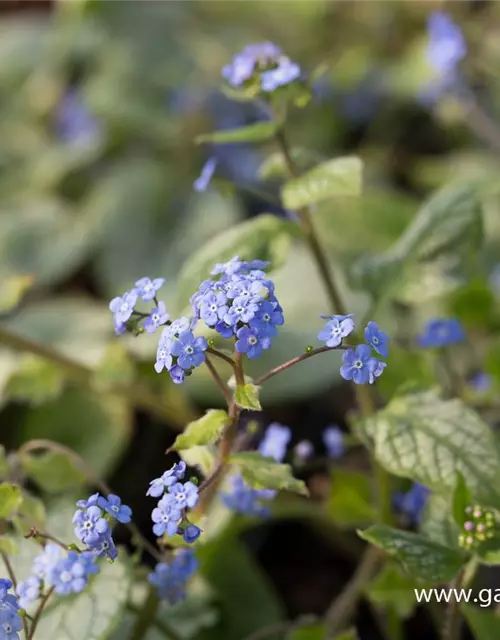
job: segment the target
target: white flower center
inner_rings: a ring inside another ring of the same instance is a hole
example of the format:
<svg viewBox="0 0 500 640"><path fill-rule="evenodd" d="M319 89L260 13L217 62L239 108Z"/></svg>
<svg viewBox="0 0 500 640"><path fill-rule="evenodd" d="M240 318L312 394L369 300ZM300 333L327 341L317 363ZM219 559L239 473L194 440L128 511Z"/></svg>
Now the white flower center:
<svg viewBox="0 0 500 640"><path fill-rule="evenodd" d="M363 366L363 362L360 360L358 360L353 363L353 367L358 368L356 369L361 369Z"/></svg>
<svg viewBox="0 0 500 640"><path fill-rule="evenodd" d="M248 340L249 344L251 345L255 345L258 341L256 337L255 336L251 336Z"/></svg>
<svg viewBox="0 0 500 640"><path fill-rule="evenodd" d="M60 580L63 582L67 583L71 581L72 580L72 576L70 572L68 571L63 571L60 576Z"/></svg>
<svg viewBox="0 0 500 640"><path fill-rule="evenodd" d="M379 342L379 338L375 336L371 338L373 339L372 340L373 344L378 344Z"/></svg>
<svg viewBox="0 0 500 640"><path fill-rule="evenodd" d="M10 634L12 631L12 626L8 623L4 623L3 626L3 630L5 634Z"/></svg>
<svg viewBox="0 0 500 640"><path fill-rule="evenodd" d="M263 319L265 322L269 322L271 318L269 313L268 315L267 313L263 315Z"/></svg>
<svg viewBox="0 0 500 640"><path fill-rule="evenodd" d="M193 347L189 345L185 347L185 353L188 354L192 354L194 351Z"/></svg>
<svg viewBox="0 0 500 640"><path fill-rule="evenodd" d="M181 502L185 500L185 493L181 492L176 494L176 500L179 502Z"/></svg>

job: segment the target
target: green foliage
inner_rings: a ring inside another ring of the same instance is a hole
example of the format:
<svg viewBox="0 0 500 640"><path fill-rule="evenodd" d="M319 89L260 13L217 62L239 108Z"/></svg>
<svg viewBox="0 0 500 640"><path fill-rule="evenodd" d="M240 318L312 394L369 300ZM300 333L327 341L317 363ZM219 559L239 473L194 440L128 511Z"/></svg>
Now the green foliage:
<svg viewBox="0 0 500 640"><path fill-rule="evenodd" d="M1 478L5 477L8 472L9 468L9 465L5 450L5 449L1 444L0 446L0 478Z"/></svg>
<svg viewBox="0 0 500 640"><path fill-rule="evenodd" d="M416 608L416 602L414 588L419 586L417 582L403 573L395 563L388 563L382 569L376 577L365 588L365 592L370 602L385 609L393 610L399 618L404 619L410 617Z"/></svg>
<svg viewBox="0 0 500 640"><path fill-rule="evenodd" d="M458 472L462 474L475 499L486 506L500 506L500 495L498 488L500 469L500 458L492 432L476 413L459 400L442 400L433 391L428 391L395 397L387 407L358 425L359 432L372 447L376 458L387 470L396 475L409 478L442 492L454 490Z"/></svg>
<svg viewBox="0 0 500 640"><path fill-rule="evenodd" d="M432 493L428 499L422 517L420 528L421 533L438 543L453 549L459 549L459 542L460 529L453 517L452 510L452 497L451 493L445 494Z"/></svg>
<svg viewBox="0 0 500 640"><path fill-rule="evenodd" d="M400 561L412 578L433 582L439 582L453 579L467 559L467 554L460 550L453 550L434 542L419 534L403 531L380 525L374 525L368 529L358 533L363 539L382 549L390 555Z"/></svg>
<svg viewBox="0 0 500 640"><path fill-rule="evenodd" d="M263 456L257 452L244 452L233 454L230 458L229 462L237 467L240 471L245 481L251 486L257 488L267 488L279 490L285 490L307 495L307 490L304 482L293 477L290 465L279 463L272 459Z"/></svg>
<svg viewBox="0 0 500 640"><path fill-rule="evenodd" d="M4 278L0 285L0 313L6 313L16 307L20 302L33 283L32 277L20 275L13 276Z"/></svg>
<svg viewBox="0 0 500 640"><path fill-rule="evenodd" d="M26 475L40 486L44 490L53 493L57 493L72 488L79 487L84 483L86 479L85 475L72 456L63 452L47 450L42 452L25 453L20 456L21 467Z"/></svg>
<svg viewBox="0 0 500 640"><path fill-rule="evenodd" d="M324 640L326 632L325 624L320 623L301 625L295 628L286 635L286 640ZM340 638L344 637L344 640L356 640L355 636L343 634Z"/></svg>
<svg viewBox="0 0 500 640"><path fill-rule="evenodd" d="M293 223L270 214L262 214L257 217L235 226L220 234L208 243L185 263L178 276L178 288L181 304L185 304L188 299L198 288L201 283L209 277L210 272L216 263L226 261L238 254L241 259L260 259L270 261L273 268L277 268L284 262L291 244L291 236L296 233Z"/></svg>
<svg viewBox="0 0 500 640"><path fill-rule="evenodd" d="M271 139L275 135L277 127L275 123L271 122L261 122L235 129L217 131L212 133L199 135L196 139L196 143L210 143L223 144L239 142L261 142Z"/></svg>
<svg viewBox="0 0 500 640"><path fill-rule="evenodd" d="M268 155L259 167L259 174L262 179L284 178L289 176L289 169L282 153L278 151ZM301 171L311 170L318 161L318 154L304 148L292 148L290 154L295 164Z"/></svg>
<svg viewBox="0 0 500 640"><path fill-rule="evenodd" d="M7 519L17 512L18 509L22 502L22 495L20 487L15 484L4 482L0 483L0 518Z"/></svg>
<svg viewBox="0 0 500 640"><path fill-rule="evenodd" d="M179 454L183 461L188 465L198 467L204 475L208 476L213 472L216 462L215 456L212 450L207 446L193 446L187 449L180 449Z"/></svg>
<svg viewBox="0 0 500 640"><path fill-rule="evenodd" d="M134 367L124 345L117 342L108 346L94 376L93 383L97 389L106 389L107 386L112 386L115 384L129 384L133 383L134 377Z"/></svg>
<svg viewBox="0 0 500 640"><path fill-rule="evenodd" d="M362 188L362 161L356 157L346 157L333 159L320 164L301 176L290 180L283 186L282 197L285 208L294 210L332 198L346 196L359 196Z"/></svg>
<svg viewBox="0 0 500 640"><path fill-rule="evenodd" d="M352 528L370 523L375 519L375 510L372 504L373 490L371 481L367 475L355 471L338 469L334 471L328 501L328 513L339 526Z"/></svg>
<svg viewBox="0 0 500 640"><path fill-rule="evenodd" d="M454 520L461 529L467 519L466 508L472 506L472 497L462 474L458 471L455 488L453 493L452 510Z"/></svg>
<svg viewBox="0 0 500 640"><path fill-rule="evenodd" d="M0 553L5 554L9 556L19 553L19 546L11 537L7 536L0 536Z"/></svg>
<svg viewBox="0 0 500 640"><path fill-rule="evenodd" d="M476 640L497 640L500 633L500 616L494 611L469 605L462 604L460 609L473 633Z"/></svg>
<svg viewBox="0 0 500 640"><path fill-rule="evenodd" d="M46 360L31 356L27 356L21 362L19 367L10 379L7 385L6 392L8 396L15 400L19 400L26 401L34 405L39 405L55 398L61 393L64 385L65 378L61 368Z"/></svg>
<svg viewBox="0 0 500 640"><path fill-rule="evenodd" d="M230 423L230 419L226 411L222 410L208 410L206 414L197 420L188 424L183 433L177 436L172 449L179 450L188 449L194 446L201 446L213 443L218 440L224 429Z"/></svg>
<svg viewBox="0 0 500 640"><path fill-rule="evenodd" d="M16 530L22 536L26 535L33 526L40 531L45 530L46 520L46 510L43 501L22 489L22 502L12 520Z"/></svg>
<svg viewBox="0 0 500 640"><path fill-rule="evenodd" d="M244 385L237 385L235 392L235 402L240 408L253 411L261 411L262 407L259 398L259 387L252 384L246 384Z"/></svg>
<svg viewBox="0 0 500 640"><path fill-rule="evenodd" d="M283 613L274 590L241 543L236 540L224 537L217 538L201 547L198 553L201 565L201 572L218 594L221 604L221 621L212 631L202 636L204 640L216 640L222 637L226 640L239 640L263 627L273 624L283 619Z"/></svg>

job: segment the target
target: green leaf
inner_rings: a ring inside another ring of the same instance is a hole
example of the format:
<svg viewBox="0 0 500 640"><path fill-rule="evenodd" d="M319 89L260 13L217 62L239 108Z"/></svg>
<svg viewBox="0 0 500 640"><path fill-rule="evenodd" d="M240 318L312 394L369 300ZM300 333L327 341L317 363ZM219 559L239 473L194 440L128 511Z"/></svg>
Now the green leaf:
<svg viewBox="0 0 500 640"><path fill-rule="evenodd" d="M9 470L9 466L4 446L0 444L0 478L3 478L7 474Z"/></svg>
<svg viewBox="0 0 500 640"><path fill-rule="evenodd" d="M284 619L282 608L272 586L265 575L256 564L242 543L231 537L222 535L201 547L197 552L200 563L200 570L202 575L216 591L221 604L221 620L214 633L208 637L228 640L239 640L264 627Z"/></svg>
<svg viewBox="0 0 500 640"><path fill-rule="evenodd" d="M280 150L269 155L263 162L259 168L259 176L263 179L267 179L289 177L289 168L283 155ZM293 148L290 152L293 161L300 171L306 171L311 169L319 162L318 154L304 148Z"/></svg>
<svg viewBox="0 0 500 640"><path fill-rule="evenodd" d="M0 313L5 313L10 311L16 307L20 302L29 288L33 285L33 278L28 275L15 275L10 277L8 276L3 279L0 284Z"/></svg>
<svg viewBox="0 0 500 640"><path fill-rule="evenodd" d="M252 384L247 384L243 385L237 385L235 393L235 401L237 405L243 409L255 411L261 411L262 407L259 398L259 387Z"/></svg>
<svg viewBox="0 0 500 640"><path fill-rule="evenodd" d="M339 469L334 471L327 505L328 513L338 525L345 527L355 527L369 524L375 520L375 512L372 502L372 483L366 475L355 471Z"/></svg>
<svg viewBox="0 0 500 640"><path fill-rule="evenodd" d="M400 256L393 252L388 252L373 256L369 255L361 257L353 263L349 272L350 282L352 286L356 289L364 290L370 293L372 297L378 300L383 296L388 295L401 280L402 276L403 262Z"/></svg>
<svg viewBox="0 0 500 640"><path fill-rule="evenodd" d="M307 495L308 493L304 482L293 477L291 465L285 464L281 464L270 458L265 457L257 452L244 452L235 454L231 456L229 462L237 466L241 472L244 479L249 485L255 488L265 488L279 490L285 490Z"/></svg>
<svg viewBox="0 0 500 640"><path fill-rule="evenodd" d="M472 505L472 497L461 472L457 472L457 476L455 488L453 493L452 512L454 520L461 529L467 519L467 515L465 511L467 507Z"/></svg>
<svg viewBox="0 0 500 640"><path fill-rule="evenodd" d="M454 492L458 472L462 474L475 500L485 506L500 507L500 458L493 434L489 426L460 400L443 400L431 391L395 397L385 409L356 425L362 439L372 445L376 459L388 470L395 475L410 478L439 492Z"/></svg>
<svg viewBox="0 0 500 640"><path fill-rule="evenodd" d="M133 383L134 377L134 367L125 346L117 341L108 345L101 361L96 370L93 381L97 388L104 390L109 386L117 384L129 384Z"/></svg>
<svg viewBox="0 0 500 640"><path fill-rule="evenodd" d="M206 446L193 446L188 449L180 450L179 454L181 458L187 465L197 467L199 468L203 475L208 477L214 471L216 464L216 457L210 447Z"/></svg>
<svg viewBox="0 0 500 640"><path fill-rule="evenodd" d="M62 452L46 450L38 453L28 453L20 455L20 461L23 471L44 490L53 493L60 492L72 488L81 486L85 481L85 475L75 462L72 457Z"/></svg>
<svg viewBox="0 0 500 640"><path fill-rule="evenodd" d="M219 144L246 142L259 142L269 140L275 135L277 127L276 123L272 122L258 122L258 123L235 129L217 131L212 133L199 135L195 140L197 144L209 142Z"/></svg>
<svg viewBox="0 0 500 640"><path fill-rule="evenodd" d="M345 157L330 160L321 164L299 177L288 181L282 188L282 197L285 208L295 210L331 198L345 196L360 196L362 187L362 161L356 157Z"/></svg>
<svg viewBox="0 0 500 640"><path fill-rule="evenodd" d="M15 540L11 537L7 536L0 536L0 552L7 555L14 555L19 553L19 547Z"/></svg>
<svg viewBox="0 0 500 640"><path fill-rule="evenodd" d="M474 635L475 640L497 640L500 636L500 616L493 609L480 608L470 605L466 605L462 604L460 607L461 611ZM496 592L494 601L497 605L499 601ZM488 592L489 597L493 596L491 588ZM488 604L487 600L484 604Z"/></svg>
<svg viewBox="0 0 500 640"><path fill-rule="evenodd" d="M186 305L187 301L198 288L201 282L207 279L211 271L217 262L225 262L237 254L243 260L263 259L270 262L275 269L284 262L291 244L291 235L297 233L296 226L289 221L281 219L272 214L262 214L257 217L239 224L219 234L198 251L190 256L181 270L178 280L178 287L182 303Z"/></svg>
<svg viewBox="0 0 500 640"><path fill-rule="evenodd" d="M49 400L56 398L62 391L64 384L65 378L61 368L46 360L33 356L26 356L22 360L18 369L12 376L9 381L6 388L6 392L9 397L15 400L22 401L26 401L34 405L39 405Z"/></svg>
<svg viewBox="0 0 500 640"><path fill-rule="evenodd" d="M359 637L355 629L352 629L338 635L332 640L359 640Z"/></svg>
<svg viewBox="0 0 500 640"><path fill-rule="evenodd" d="M435 542L453 549L460 549L459 542L460 529L454 520L452 514L452 496L449 494L442 494L432 493L428 498L423 512L420 527L420 532Z"/></svg>
<svg viewBox="0 0 500 640"><path fill-rule="evenodd" d="M122 549L119 558L112 563L104 562L100 563L100 572L85 591L73 598L64 597L56 598L41 618L37 631L38 640L102 640L108 637L121 620L124 612L130 587L130 570L127 560L123 558L126 552Z"/></svg>
<svg viewBox="0 0 500 640"><path fill-rule="evenodd" d="M386 609L390 609L394 611L400 619L404 619L411 616L416 607L414 588L418 586L416 582L402 573L398 565L391 563L387 563L382 569L375 579L365 587L365 592L371 602Z"/></svg>
<svg viewBox="0 0 500 640"><path fill-rule="evenodd" d="M301 624L300 619L297 623L298 626L288 633L285 640L323 640L327 637L326 633L327 633L325 625L319 622L317 623ZM346 640L356 640L356 636L345 636Z"/></svg>
<svg viewBox="0 0 500 640"><path fill-rule="evenodd" d="M449 549L426 538L419 534L395 529L381 525L375 525L359 533L360 537L385 551L391 556L399 560L412 577L433 582L447 581L453 579L468 557L463 551Z"/></svg>
<svg viewBox="0 0 500 640"><path fill-rule="evenodd" d="M19 508L22 502L22 495L20 487L18 485L4 482L0 484L0 518L9 519Z"/></svg>
<svg viewBox="0 0 500 640"><path fill-rule="evenodd" d="M188 424L185 430L182 434L178 435L171 449L176 450L188 449L195 446L201 446L213 443L218 440L224 429L231 421L227 412L223 410L208 410L206 414L197 420Z"/></svg>
<svg viewBox="0 0 500 640"><path fill-rule="evenodd" d="M45 505L40 499L32 495L25 490L22 490L22 503L17 510L17 515L13 516L12 521L17 531L23 536L27 534L33 526L40 531L45 530L46 516Z"/></svg>
<svg viewBox="0 0 500 640"><path fill-rule="evenodd" d="M474 247L479 245L483 234L481 202L479 198L479 184L474 182L454 184L450 184L431 196L421 209L410 225L393 248L394 252L407 259L411 256L419 260L428 260L449 251L456 253L458 249L464 246Z"/></svg>

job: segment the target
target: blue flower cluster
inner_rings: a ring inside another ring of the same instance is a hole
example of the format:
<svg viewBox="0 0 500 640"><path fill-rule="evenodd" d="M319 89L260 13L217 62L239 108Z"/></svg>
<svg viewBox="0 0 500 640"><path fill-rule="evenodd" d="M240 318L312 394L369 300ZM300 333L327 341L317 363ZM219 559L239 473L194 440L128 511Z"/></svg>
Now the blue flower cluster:
<svg viewBox="0 0 500 640"><path fill-rule="evenodd" d="M163 329L158 346L155 365L155 369L159 374L164 368L168 371L173 382L179 384L183 382L186 375L190 375L193 369L200 366L205 360L205 352L209 346L205 337L196 337L193 332L195 322L184 317L176 320Z"/></svg>
<svg viewBox="0 0 500 640"><path fill-rule="evenodd" d="M364 331L364 336L367 343L359 345L354 348L347 348L343 354L343 364L340 369L341 376L347 380L351 380L357 384L373 384L376 378L380 376L387 365L372 355L372 349L378 354L384 357L388 357L388 348L389 336L379 329L377 323L370 321ZM352 333L355 328L355 324L353 320L354 314L346 315L323 315L319 317L328 320L325 326L318 335L318 339L324 343L326 347L335 348L340 346L344 338Z"/></svg>
<svg viewBox="0 0 500 640"><path fill-rule="evenodd" d="M80 500L75 504L78 508L73 517L74 531L77 538L87 546L87 549L92 555L106 557L113 561L118 555L113 539L109 521L113 519L125 524L131 521L132 510L127 505L123 505L120 498L112 493L106 499L97 493L91 496L86 500Z"/></svg>
<svg viewBox="0 0 500 640"><path fill-rule="evenodd" d="M270 510L269 503L276 495L277 491L269 489L255 489L249 486L243 479L241 475L234 475L229 478L229 493L221 492L220 496L225 506L234 511L248 516L267 517L270 515Z"/></svg>
<svg viewBox="0 0 500 640"><path fill-rule="evenodd" d="M183 461L175 464L159 478L152 480L146 495L161 499L152 511L153 531L155 535L159 537L164 535L171 536L178 534L182 535L185 543L193 543L198 539L201 533L201 529L188 521L186 513L188 508L192 508L197 504L199 497L198 487L192 481L181 482L184 478L186 470L186 465Z"/></svg>
<svg viewBox="0 0 500 640"><path fill-rule="evenodd" d="M428 322L425 327L423 333L419 336L418 341L419 346L423 348L442 348L465 340L465 333L458 319L452 318L450 319L433 319Z"/></svg>
<svg viewBox="0 0 500 640"><path fill-rule="evenodd" d="M216 264L211 273L218 278L204 281L190 300L196 317L203 321L207 326L214 329L225 339L236 337L235 349L240 353L244 353L251 359L257 358L271 346L272 339L277 333L277 327L284 324L283 311L274 293L274 284L263 271L270 264L259 259L249 262L241 261L237 255L226 263Z"/></svg>
<svg viewBox="0 0 500 640"><path fill-rule="evenodd" d="M8 592L12 587L12 582L7 579L0 579L0 638L7 640L19 640L19 633L22 628L22 621L19 615L19 605L16 596Z"/></svg>
<svg viewBox="0 0 500 640"><path fill-rule="evenodd" d="M119 335L128 330L137 332L143 330L149 333L154 333L157 328L167 323L169 318L164 302L157 300L157 291L161 288L165 281L163 278L152 279L145 277L136 282L134 288L117 297L113 298L109 304L110 309L114 315L114 325L116 334ZM154 301L155 305L148 313L144 313L134 310L140 298L144 302L149 302ZM139 326L142 321L142 327Z"/></svg>
<svg viewBox="0 0 500 640"><path fill-rule="evenodd" d="M187 582L197 570L198 564L194 552L190 549L180 549L174 556L170 563L157 563L154 572L149 573L148 580L152 585L156 587L159 599L167 600L170 604L174 604L185 598L185 587Z"/></svg>
<svg viewBox="0 0 500 640"><path fill-rule="evenodd" d="M258 449L263 456L272 458L279 462L283 461L286 454L287 446L291 438L291 431L289 428L278 423L271 423L268 427Z"/></svg>
<svg viewBox="0 0 500 640"><path fill-rule="evenodd" d="M225 66L222 71L222 75L231 86L237 88L242 87L254 81L258 82L262 92L272 92L279 88L299 79L301 74L300 66L283 54L282 50L270 41L246 46L242 51L235 55L231 63Z"/></svg>

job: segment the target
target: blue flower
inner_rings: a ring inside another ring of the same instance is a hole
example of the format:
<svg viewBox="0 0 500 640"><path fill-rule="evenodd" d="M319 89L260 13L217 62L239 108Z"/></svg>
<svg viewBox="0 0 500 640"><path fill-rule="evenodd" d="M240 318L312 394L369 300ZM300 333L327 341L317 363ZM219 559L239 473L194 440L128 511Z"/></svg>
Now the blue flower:
<svg viewBox="0 0 500 640"><path fill-rule="evenodd" d="M154 363L155 372L160 373L164 368L168 370L172 367L173 361L171 352L172 344L172 340L164 335L166 334L162 334L158 345L155 364Z"/></svg>
<svg viewBox="0 0 500 640"><path fill-rule="evenodd" d="M88 146L92 146L101 141L103 132L101 125L85 105L79 92L75 88L70 88L59 103L55 113L55 132L58 138L64 143Z"/></svg>
<svg viewBox="0 0 500 640"><path fill-rule="evenodd" d="M105 557L112 561L113 561L117 558L118 554L116 547L110 532L106 533L108 534L103 534L96 543L88 547L89 551L97 556L101 557Z"/></svg>
<svg viewBox="0 0 500 640"><path fill-rule="evenodd" d="M60 560L50 571L46 579L46 583L50 586L54 587L55 592L60 595L67 595L71 593L79 593L83 591L87 585L91 575L99 571L98 567L94 564L95 556L89 552L78 553L74 551L70 550L64 558Z"/></svg>
<svg viewBox="0 0 500 640"><path fill-rule="evenodd" d="M169 487L169 495L174 502L177 508L180 509L191 508L195 506L198 501L199 496L198 493L198 487L192 482L189 481L184 484L179 482Z"/></svg>
<svg viewBox="0 0 500 640"><path fill-rule="evenodd" d="M183 539L186 543L190 544L195 542L199 538L201 534L201 529L197 526L193 524L189 524L185 529L183 535Z"/></svg>
<svg viewBox="0 0 500 640"><path fill-rule="evenodd" d="M22 621L18 613L9 606L5 608L0 603L0 640L19 640L19 633L22 629Z"/></svg>
<svg viewBox="0 0 500 640"><path fill-rule="evenodd" d="M187 582L196 571L198 566L196 558L191 549L183 549L176 554L170 564L164 563L158 563L155 568L154 572L149 574L148 580L152 585L156 587L158 596L161 599L167 600L170 604L174 604L185 597L185 587Z"/></svg>
<svg viewBox="0 0 500 640"><path fill-rule="evenodd" d="M64 551L60 546L54 543L50 542L44 548L42 553L34 558L32 570L33 574L37 576L46 582L50 573L53 569L64 557Z"/></svg>
<svg viewBox="0 0 500 640"><path fill-rule="evenodd" d="M165 304L163 301L159 301L158 306L152 309L149 316L144 320L144 327L147 333L154 333L158 327L164 324L168 321L170 317L166 310Z"/></svg>
<svg viewBox="0 0 500 640"><path fill-rule="evenodd" d="M265 42L248 45L239 53L235 55L232 61L222 69L222 75L232 87L239 87L252 78L256 67L265 68L274 64L276 60L282 53L280 48L270 42Z"/></svg>
<svg viewBox="0 0 500 640"><path fill-rule="evenodd" d="M180 337L171 344L171 353L179 358L177 363L182 369L187 370L201 365L205 360L205 356L204 352L208 347L208 343L204 337L195 337L191 331L185 331L178 336Z"/></svg>
<svg viewBox="0 0 500 640"><path fill-rule="evenodd" d="M207 293L201 296L198 302L199 306L199 314L201 319L210 327L215 326L219 321L223 319L228 310L227 297L224 292L220 291L216 292L208 291Z"/></svg>
<svg viewBox="0 0 500 640"><path fill-rule="evenodd" d="M195 180L193 184L193 188L198 192L203 192L207 189L214 174L217 164L217 158L213 156L214 157L209 158L202 168L200 176Z"/></svg>
<svg viewBox="0 0 500 640"><path fill-rule="evenodd" d="M352 319L353 313L348 316L337 315L331 316L320 316L323 318L329 318L323 330L318 333L318 340L323 341L327 347L334 348L341 344L343 338L349 335L353 330L355 325Z"/></svg>
<svg viewBox="0 0 500 640"><path fill-rule="evenodd" d="M163 278L156 278L152 280L148 277L144 277L136 282L134 291L138 297L139 295L143 301L148 301L153 300L156 296L158 290L164 285L165 279Z"/></svg>
<svg viewBox="0 0 500 640"><path fill-rule="evenodd" d="M0 612L9 611L17 615L17 611L19 607L18 601L15 595L10 593L9 592L13 585L11 580L7 579L0 579Z"/></svg>
<svg viewBox="0 0 500 640"><path fill-rule="evenodd" d="M237 330L237 340L235 344L235 349L240 353L245 353L250 359L254 359L260 357L263 351L268 349L271 345L271 337L264 335L259 335L258 330L247 327L243 327Z"/></svg>
<svg viewBox="0 0 500 640"><path fill-rule="evenodd" d="M423 348L440 348L465 340L465 334L458 319L453 318L449 319L433 319L428 322L424 329L423 333L418 339L419 346Z"/></svg>
<svg viewBox="0 0 500 640"><path fill-rule="evenodd" d="M294 454L298 460L302 461L307 459L311 457L314 452L314 448L312 443L308 440L303 440L298 443L294 448Z"/></svg>
<svg viewBox="0 0 500 640"><path fill-rule="evenodd" d="M272 302L265 300L259 306L254 318L251 319L249 324L251 328L256 330L259 335L272 337L277 334L277 326L283 325L284 321L283 313L275 308Z"/></svg>
<svg viewBox="0 0 500 640"><path fill-rule="evenodd" d="M87 500L79 500L76 502L76 506L81 509L86 509L91 506L97 506L100 495L99 493L95 493L90 496Z"/></svg>
<svg viewBox="0 0 500 640"><path fill-rule="evenodd" d="M117 326L121 329L121 325L127 322L131 316L135 305L137 302L137 295L134 291L123 293L123 296L113 298L109 304L109 309L114 313L115 331Z"/></svg>
<svg viewBox="0 0 500 640"><path fill-rule="evenodd" d="M376 322L370 321L367 325L364 331L365 340L375 351L384 357L388 357L388 350L387 343L390 340L387 334L380 330Z"/></svg>
<svg viewBox="0 0 500 640"><path fill-rule="evenodd" d="M72 521L75 526L74 530L76 537L84 543L90 546L97 543L100 537L108 532L109 526L100 509L96 506L91 506L85 511L80 509L75 512Z"/></svg>
<svg viewBox="0 0 500 640"><path fill-rule="evenodd" d="M429 40L427 50L427 58L432 67L441 75L453 74L458 64L465 56L467 52L467 46L460 27L454 22L448 14L442 11L436 11L429 16L428 25Z"/></svg>
<svg viewBox="0 0 500 640"><path fill-rule="evenodd" d="M289 427L276 423L271 423L268 427L258 449L263 456L273 458L280 463L284 459L286 452L287 446L291 438L291 431Z"/></svg>
<svg viewBox="0 0 500 640"><path fill-rule="evenodd" d="M223 68L222 75L232 87L240 87L255 77L259 79L262 92L271 92L279 87L290 83L300 77L300 67L283 54L280 48L269 42L250 44L234 57L231 63Z"/></svg>
<svg viewBox="0 0 500 640"><path fill-rule="evenodd" d="M109 494L107 499L101 496L98 500L98 505L122 524L129 523L131 520L132 511L130 507L122 504L121 499L117 495Z"/></svg>
<svg viewBox="0 0 500 640"><path fill-rule="evenodd" d="M369 384L373 384L376 378L380 376L383 372L387 365L387 363L381 361L376 358L371 358L368 363L369 377L369 381L368 379Z"/></svg>
<svg viewBox="0 0 500 640"><path fill-rule="evenodd" d="M185 317L181 317L173 321L170 326L164 328L162 332L161 339L164 340L170 340L180 335L180 333L194 329L195 321L189 319Z"/></svg>
<svg viewBox="0 0 500 640"><path fill-rule="evenodd" d="M491 389L493 381L492 375L484 372L479 372L472 377L469 381L469 383L476 392L481 393L485 393Z"/></svg>
<svg viewBox="0 0 500 640"><path fill-rule="evenodd" d="M340 369L341 376L346 380L351 380L357 384L364 384L369 382L370 376L370 370L369 363L371 359L371 349L366 345L362 344L354 348L356 349L348 349L344 351L342 359L344 363Z"/></svg>
<svg viewBox="0 0 500 640"><path fill-rule="evenodd" d="M222 274L229 276L237 273L241 267L243 263L239 260L239 256L235 256L225 263L217 263L210 273L213 275L217 275Z"/></svg>
<svg viewBox="0 0 500 640"><path fill-rule="evenodd" d="M233 337L234 333L234 332L233 328L225 323L226 322L221 321L216 324L215 329L221 336L222 338L227 339Z"/></svg>
<svg viewBox="0 0 500 640"><path fill-rule="evenodd" d="M323 441L327 450L328 455L332 458L336 459L342 456L345 451L344 434L340 428L337 425L333 425L326 428L323 432Z"/></svg>
<svg viewBox="0 0 500 640"><path fill-rule="evenodd" d="M184 478L186 468L186 464L182 461L175 464L160 477L155 479L150 482L150 487L145 495L159 498L168 488Z"/></svg>
<svg viewBox="0 0 500 640"><path fill-rule="evenodd" d="M169 371L170 376L172 380L175 384L180 384L184 381L185 377L185 374L184 369L177 365L174 365Z"/></svg>
<svg viewBox="0 0 500 640"><path fill-rule="evenodd" d="M21 609L28 609L40 596L41 580L36 576L30 576L27 580L18 582L16 593L18 597L18 602Z"/></svg>
<svg viewBox="0 0 500 640"><path fill-rule="evenodd" d="M254 318L259 307L251 298L240 298L235 300L223 319L226 324L234 328L239 322L243 323L247 323Z"/></svg>
<svg viewBox="0 0 500 640"><path fill-rule="evenodd" d="M169 536L174 536L177 532L179 524L182 518L182 514L180 509L175 503L171 495L165 494L158 503L157 507L152 512L151 516L154 523L153 531L156 536L161 536L166 533Z"/></svg>
<svg viewBox="0 0 500 640"><path fill-rule="evenodd" d="M274 69L261 73L261 89L266 92L271 92L279 87L290 83L299 78L301 74L300 66L285 56L281 56L278 61L278 66Z"/></svg>
<svg viewBox="0 0 500 640"><path fill-rule="evenodd" d="M276 494L276 491L265 489L254 489L247 485L240 475L234 475L229 480L229 492L222 492L220 495L222 500L226 507L238 513L250 516L264 517L268 517L270 513L269 503Z"/></svg>
<svg viewBox="0 0 500 640"><path fill-rule="evenodd" d="M414 482L411 488L407 493L398 492L394 495L394 503L397 510L408 516L413 523L418 524L420 521L430 493L428 489L422 485Z"/></svg>

